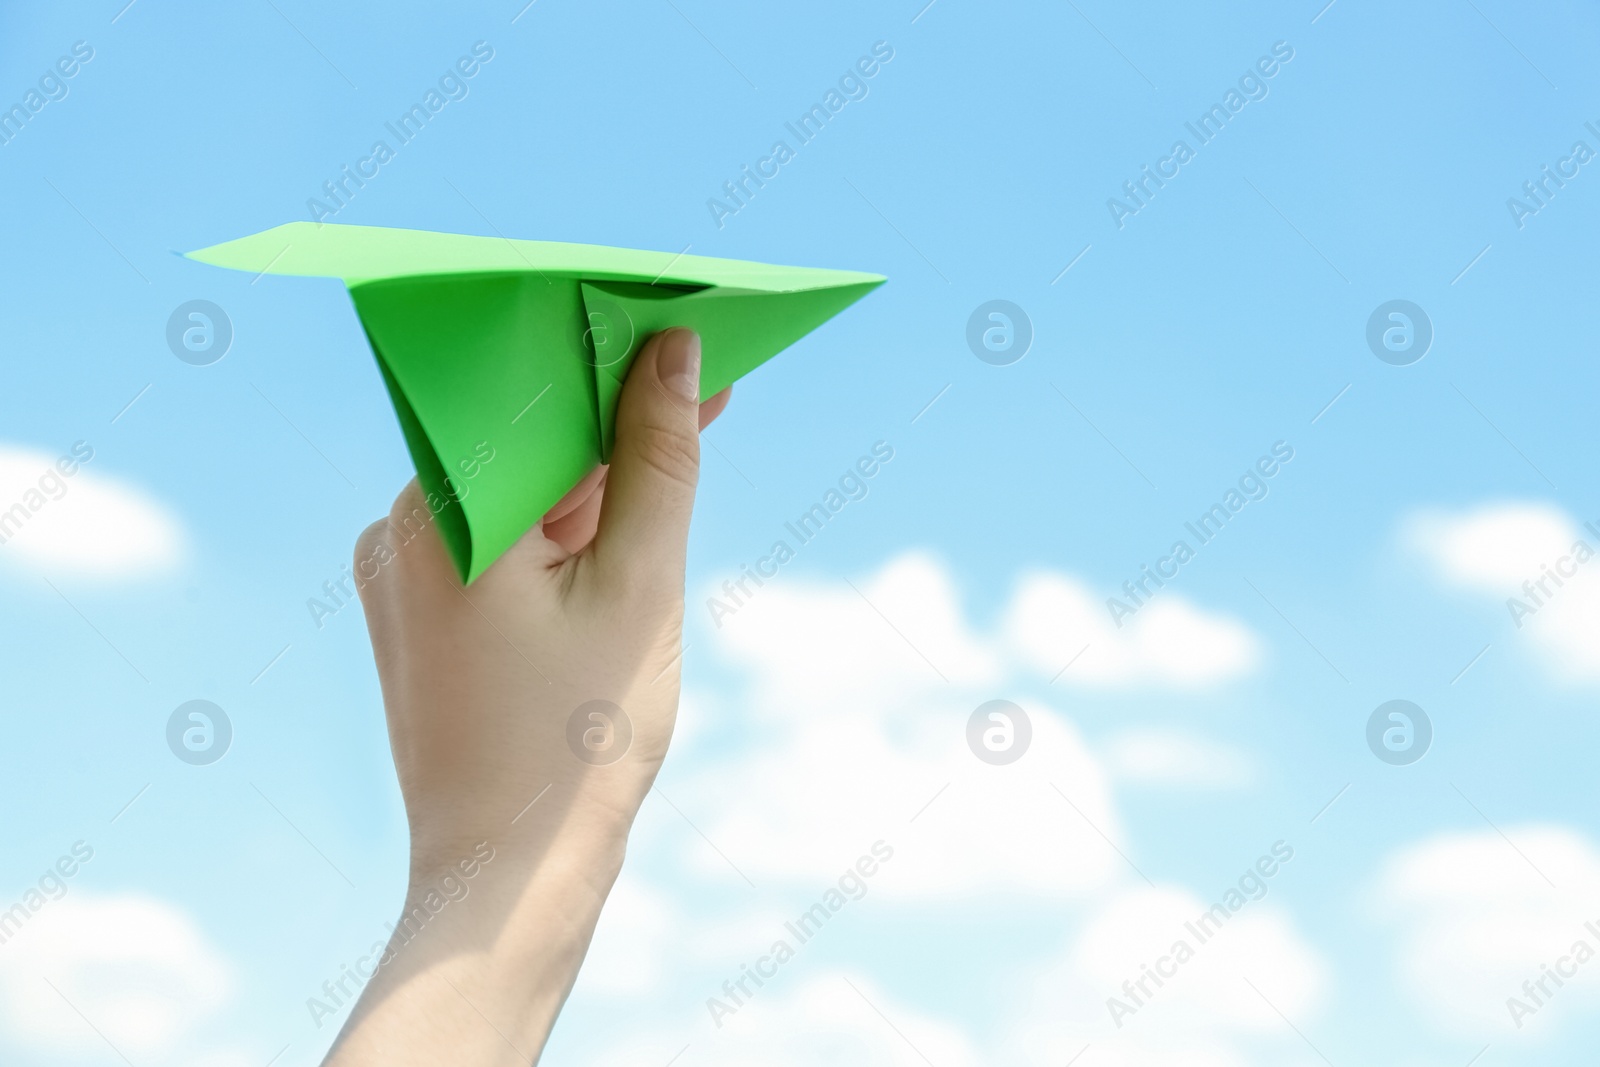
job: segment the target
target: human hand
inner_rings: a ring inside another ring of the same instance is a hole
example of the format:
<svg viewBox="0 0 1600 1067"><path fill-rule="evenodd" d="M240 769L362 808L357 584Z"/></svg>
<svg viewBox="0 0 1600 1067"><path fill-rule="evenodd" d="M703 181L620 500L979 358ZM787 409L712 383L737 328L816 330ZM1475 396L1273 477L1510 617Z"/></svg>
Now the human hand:
<svg viewBox="0 0 1600 1067"><path fill-rule="evenodd" d="M675 329L649 339L631 368L620 399L613 462L588 476L471 587L463 589L432 526L407 538L408 518L430 515L415 481L401 493L389 518L370 527L357 544L357 559L390 556L379 577L361 589L388 719L390 739L411 831L411 877L406 914L327 1064L490 1063L536 1056L577 971L603 901L621 865L628 829L665 756L677 709L687 534L698 472L698 431L726 407L727 391L697 406L701 342L691 332ZM590 701L606 701L600 721L580 714L576 732L610 723L610 747L598 754L570 743L569 720Z"/></svg>

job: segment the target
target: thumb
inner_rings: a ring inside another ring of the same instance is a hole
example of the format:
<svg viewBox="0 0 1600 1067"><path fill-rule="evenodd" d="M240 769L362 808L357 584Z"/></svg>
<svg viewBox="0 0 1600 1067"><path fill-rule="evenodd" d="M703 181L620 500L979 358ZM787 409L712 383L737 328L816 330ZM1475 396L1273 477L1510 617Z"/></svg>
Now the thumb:
<svg viewBox="0 0 1600 1067"><path fill-rule="evenodd" d="M618 403L613 454L592 555L601 573L638 591L671 588L675 597L681 595L684 578L687 536L699 469L698 407L701 354L700 337L687 329L675 328L651 337L630 369Z"/></svg>

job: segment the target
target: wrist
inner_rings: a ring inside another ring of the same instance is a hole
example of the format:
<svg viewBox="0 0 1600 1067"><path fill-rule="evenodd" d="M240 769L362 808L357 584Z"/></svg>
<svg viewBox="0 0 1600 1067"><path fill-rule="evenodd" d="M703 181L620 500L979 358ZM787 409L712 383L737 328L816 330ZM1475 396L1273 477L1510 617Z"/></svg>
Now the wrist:
<svg viewBox="0 0 1600 1067"><path fill-rule="evenodd" d="M493 883L530 881L540 870L549 875L564 871L576 877L614 879L624 858L628 834L654 775L627 773L596 782L597 775L578 779L546 778L543 786L529 786L515 795L491 798L462 793L447 799L431 798L414 806L408 803L411 828L409 896L437 886L444 878L477 879L484 870L496 871Z"/></svg>

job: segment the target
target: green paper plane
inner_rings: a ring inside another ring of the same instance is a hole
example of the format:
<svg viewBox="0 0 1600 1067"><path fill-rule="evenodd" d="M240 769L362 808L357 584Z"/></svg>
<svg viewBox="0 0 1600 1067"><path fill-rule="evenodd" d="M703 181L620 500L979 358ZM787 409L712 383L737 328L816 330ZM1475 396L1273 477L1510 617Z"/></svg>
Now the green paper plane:
<svg viewBox="0 0 1600 1067"><path fill-rule="evenodd" d="M442 537L465 583L476 579L595 465L609 460L620 384L645 339L673 325L694 329L703 340L701 399L716 394L883 283L882 276L850 271L790 267L669 253L374 227L298 222L187 254L193 260L250 273L341 278L348 288L392 400L422 487L435 507Z"/></svg>

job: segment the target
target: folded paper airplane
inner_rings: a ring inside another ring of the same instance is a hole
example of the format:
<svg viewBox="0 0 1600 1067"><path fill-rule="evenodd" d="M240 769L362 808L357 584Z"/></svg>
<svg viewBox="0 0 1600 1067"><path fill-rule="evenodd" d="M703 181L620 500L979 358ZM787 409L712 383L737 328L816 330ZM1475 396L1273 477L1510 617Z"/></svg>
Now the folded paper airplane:
<svg viewBox="0 0 1600 1067"><path fill-rule="evenodd" d="M676 325L696 330L703 344L701 399L709 398L840 312L886 280L863 272L789 267L670 253L385 228L298 222L187 254L193 260L250 273L341 278L348 288L390 394L421 485L437 509L439 531L465 583L477 578L594 466L610 459L617 399L630 364L649 335Z"/></svg>

